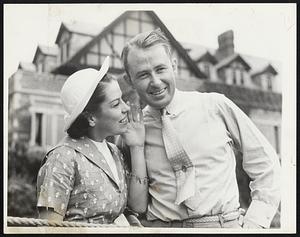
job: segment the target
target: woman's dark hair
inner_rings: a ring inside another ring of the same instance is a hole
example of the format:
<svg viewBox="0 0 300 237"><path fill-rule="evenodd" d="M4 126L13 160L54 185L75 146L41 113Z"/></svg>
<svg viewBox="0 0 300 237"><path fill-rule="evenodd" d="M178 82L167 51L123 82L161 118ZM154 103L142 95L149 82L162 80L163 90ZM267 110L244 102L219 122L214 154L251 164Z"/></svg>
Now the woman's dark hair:
<svg viewBox="0 0 300 237"><path fill-rule="evenodd" d="M72 138L76 139L86 135L90 127L87 116L85 115L95 112L99 110L99 106L105 99L106 94L105 93L105 87L106 89L105 83L108 83L114 80L113 76L109 74L106 74L103 79L99 82L88 103L84 109L78 116L75 120L71 125L67 131L68 135Z"/></svg>

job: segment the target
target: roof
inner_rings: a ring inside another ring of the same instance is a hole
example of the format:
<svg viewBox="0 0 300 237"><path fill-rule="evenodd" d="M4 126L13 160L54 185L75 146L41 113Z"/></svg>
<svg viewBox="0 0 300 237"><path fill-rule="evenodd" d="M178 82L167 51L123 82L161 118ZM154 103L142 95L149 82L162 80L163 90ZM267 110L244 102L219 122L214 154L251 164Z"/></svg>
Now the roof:
<svg viewBox="0 0 300 237"><path fill-rule="evenodd" d="M271 64L268 64L266 67L259 71L253 73L252 76L253 77L257 76L261 74L269 72L270 73L274 75L277 75L278 73L275 69Z"/></svg>
<svg viewBox="0 0 300 237"><path fill-rule="evenodd" d="M187 62L191 69L195 74L198 77L203 78L207 78L207 76L202 72L200 70L193 60L190 57L182 46L173 36L169 31L168 29L159 18L153 11L145 11L143 12L147 12L160 27L162 31L166 34L167 38L170 39L171 43L177 49L180 54ZM125 19L132 11L126 11L118 17L107 26L96 36L76 53L66 62L62 65L59 67L63 67L70 63L74 63L74 61L79 60L80 57L91 47L97 42L98 42L98 39L102 37L116 25L121 21ZM61 70L58 67L57 70Z"/></svg>
<svg viewBox="0 0 300 237"><path fill-rule="evenodd" d="M57 56L59 52L59 49L57 45L49 46L42 45L38 45L32 62L35 62L36 58L39 53L49 56Z"/></svg>
<svg viewBox="0 0 300 237"><path fill-rule="evenodd" d="M73 22L65 22L63 23L69 31L75 33L84 34L88 35L93 36L97 35L103 28L103 26L99 24L95 24L83 22L71 21Z"/></svg>
<svg viewBox="0 0 300 237"><path fill-rule="evenodd" d="M58 33L56 38L55 43L57 44L63 32L66 31L73 33L90 36L92 37L97 35L103 28L104 27L100 24L87 23L85 22L71 21L73 22L62 22Z"/></svg>
<svg viewBox="0 0 300 237"><path fill-rule="evenodd" d="M240 56L250 65L252 74L254 74L262 71L263 70L270 64L277 72L280 71L281 66L279 62L272 60L255 56L247 55L249 54L239 53ZM181 42L181 43L188 53L193 60L196 61L198 60L208 52L212 55L215 55L217 50L213 48L206 47L200 44L194 43L185 42Z"/></svg>
<svg viewBox="0 0 300 237"><path fill-rule="evenodd" d="M200 57L197 61L197 62L206 61L210 62L214 65L217 64L217 60L216 57L215 57L208 51Z"/></svg>
<svg viewBox="0 0 300 237"><path fill-rule="evenodd" d="M38 46L43 54L48 55L57 56L59 51L59 49L57 45L54 45L50 47L51 46L40 45Z"/></svg>
<svg viewBox="0 0 300 237"><path fill-rule="evenodd" d="M251 67L239 54L235 53L219 61L216 65L216 69L218 70L226 66L234 61L239 60L245 67L247 71L251 69Z"/></svg>
<svg viewBox="0 0 300 237"><path fill-rule="evenodd" d="M27 71L32 71L32 72L36 71L36 66L32 63L24 62L20 62L18 68L19 69L21 69Z"/></svg>
<svg viewBox="0 0 300 237"><path fill-rule="evenodd" d="M258 108L268 110L277 111L281 111L282 107L282 94L278 93L267 91L251 89L239 86L229 85L222 83L218 83L205 81L198 90L202 92L216 92L221 93L236 103L240 107L245 111L251 108Z"/></svg>
<svg viewBox="0 0 300 237"><path fill-rule="evenodd" d="M180 42L180 43L187 52L191 58L195 61L198 61L200 57L204 55L204 54L208 52L212 55L214 55L216 51L215 49L209 48L198 44L185 42Z"/></svg>

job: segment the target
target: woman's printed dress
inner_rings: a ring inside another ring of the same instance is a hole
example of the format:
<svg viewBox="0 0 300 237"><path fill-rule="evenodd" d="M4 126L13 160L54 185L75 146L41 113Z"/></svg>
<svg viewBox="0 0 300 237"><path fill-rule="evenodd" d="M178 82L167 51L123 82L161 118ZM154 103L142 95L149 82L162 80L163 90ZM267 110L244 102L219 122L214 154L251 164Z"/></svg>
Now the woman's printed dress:
<svg viewBox="0 0 300 237"><path fill-rule="evenodd" d="M111 223L124 211L127 201L127 178L128 172L125 168L122 154L114 144L108 143L109 148L115 161L121 183L117 183L105 159L94 144L88 138L72 139L66 136L59 144L49 151L43 162L44 162L38 174L37 183L37 207L51 207L56 212L63 216L65 221L82 221L92 223Z"/></svg>

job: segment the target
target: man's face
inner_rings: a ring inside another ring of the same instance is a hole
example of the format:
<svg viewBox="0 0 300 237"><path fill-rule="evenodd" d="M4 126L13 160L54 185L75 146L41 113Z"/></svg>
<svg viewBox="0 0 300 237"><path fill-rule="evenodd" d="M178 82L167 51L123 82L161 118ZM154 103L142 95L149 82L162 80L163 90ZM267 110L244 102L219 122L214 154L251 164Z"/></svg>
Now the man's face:
<svg viewBox="0 0 300 237"><path fill-rule="evenodd" d="M177 68L176 62L175 58L171 60L165 49L162 45L155 45L146 49L132 48L128 55L128 72L133 86L137 91L141 99L146 103L152 107L159 109L163 108L168 105L171 101L174 95L175 89L175 76Z"/></svg>

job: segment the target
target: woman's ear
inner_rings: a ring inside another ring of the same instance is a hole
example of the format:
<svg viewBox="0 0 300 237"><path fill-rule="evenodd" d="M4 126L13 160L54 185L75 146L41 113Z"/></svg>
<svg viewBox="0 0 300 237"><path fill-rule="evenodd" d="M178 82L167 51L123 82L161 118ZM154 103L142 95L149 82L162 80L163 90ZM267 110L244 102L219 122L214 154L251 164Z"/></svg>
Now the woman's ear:
<svg viewBox="0 0 300 237"><path fill-rule="evenodd" d="M86 118L88 122L90 127L94 127L96 124L96 119L93 115L86 111L82 113L85 118Z"/></svg>
<svg viewBox="0 0 300 237"><path fill-rule="evenodd" d="M92 115L89 120L88 118L88 120L90 127L94 127L96 124L95 119Z"/></svg>

